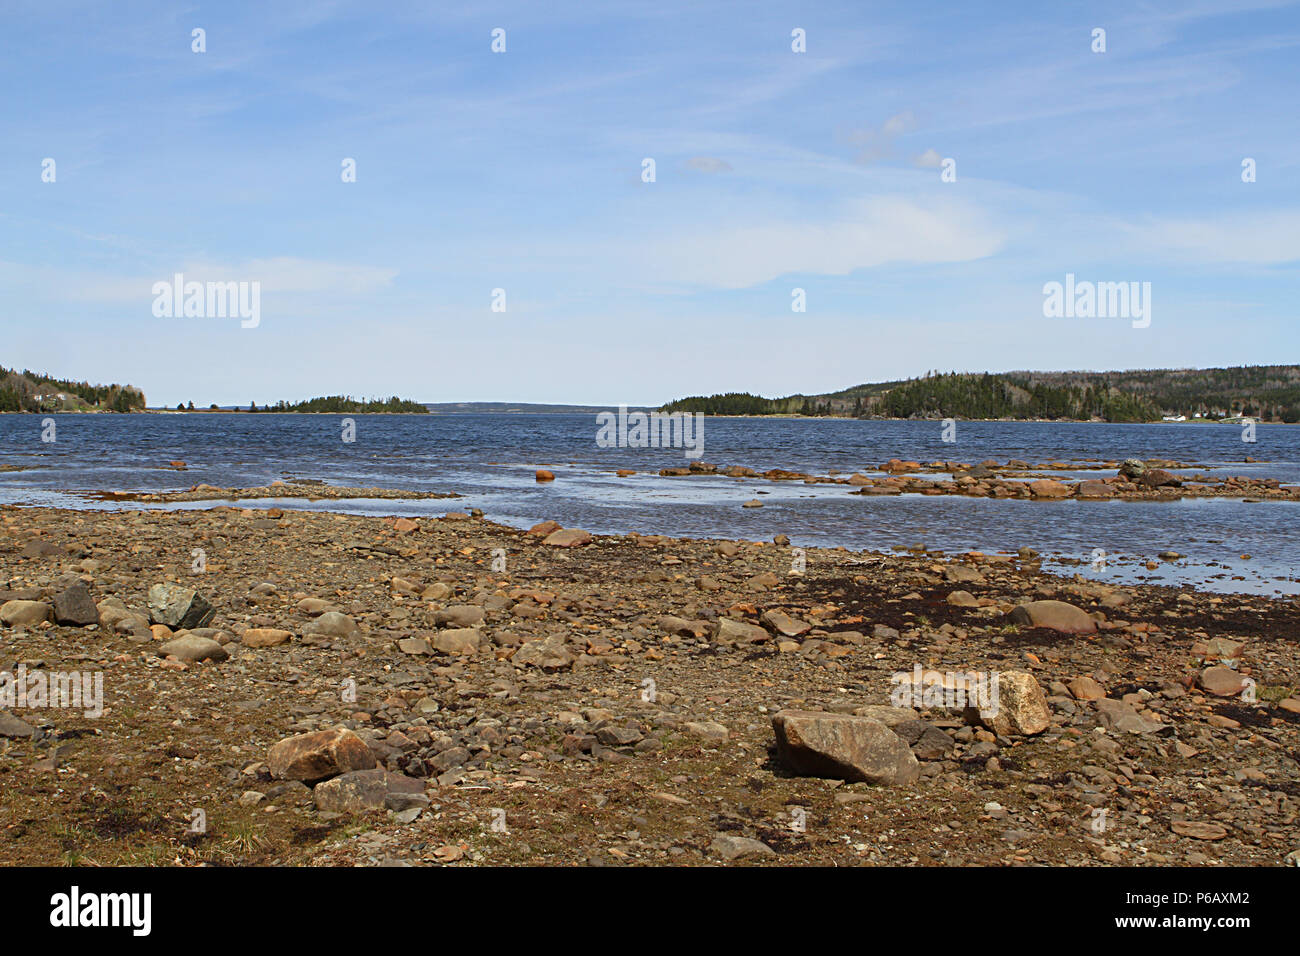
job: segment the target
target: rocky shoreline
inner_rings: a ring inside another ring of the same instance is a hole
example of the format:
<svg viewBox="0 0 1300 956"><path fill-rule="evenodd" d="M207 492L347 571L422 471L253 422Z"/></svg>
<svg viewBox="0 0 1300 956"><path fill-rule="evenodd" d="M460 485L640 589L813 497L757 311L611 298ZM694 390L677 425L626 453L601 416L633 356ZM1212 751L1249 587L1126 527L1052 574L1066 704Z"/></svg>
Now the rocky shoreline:
<svg viewBox="0 0 1300 956"><path fill-rule="evenodd" d="M755 542L593 535L547 523L525 532L463 513L419 520L219 506L204 510L96 512L0 507L0 672L102 675L102 713L0 703L1 860L28 864L553 865L757 864L762 865L1277 865L1300 858L1300 606L1294 601L1090 582L1044 574L1033 552L883 555ZM995 706L970 706L978 683L997 676Z"/></svg>
<svg viewBox="0 0 1300 956"><path fill-rule="evenodd" d="M243 488L223 488L205 484L198 484L186 490L153 492L135 491L78 491L69 493L93 500L110 501L136 501L144 503L171 503L205 501L234 501L282 498L302 499L310 501L362 499L401 500L431 500L460 498L459 494L452 492L428 492L376 487L355 487L328 485L321 481L286 481L278 480L268 485Z"/></svg>
<svg viewBox="0 0 1300 956"><path fill-rule="evenodd" d="M818 475L780 469L759 472L745 466L722 466L700 462L658 471L662 477L717 475L733 478L854 486L858 495L888 495L911 494L1049 500L1071 498L1086 500L1173 500L1190 497L1225 497L1300 501L1300 485L1283 485L1278 479L1247 476L1215 476L1202 471L1190 476L1177 475L1169 468L1189 469L1197 466L1177 462L1129 460L1122 462L1049 463L1032 466L1023 461L970 463L937 461L926 464L892 458L878 468L884 474ZM1065 482L1043 471L1048 470L1117 470L1113 476ZM948 479L921 477L925 474L952 474ZM633 471L621 471L620 476L632 475Z"/></svg>

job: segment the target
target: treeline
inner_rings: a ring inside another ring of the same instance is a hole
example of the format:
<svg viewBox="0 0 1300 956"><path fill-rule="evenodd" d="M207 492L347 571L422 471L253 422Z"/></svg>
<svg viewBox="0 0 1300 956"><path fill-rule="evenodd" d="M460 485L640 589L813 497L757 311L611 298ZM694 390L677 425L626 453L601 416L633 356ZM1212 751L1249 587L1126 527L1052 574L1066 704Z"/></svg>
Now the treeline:
<svg viewBox="0 0 1300 956"><path fill-rule="evenodd" d="M876 405L874 414L892 418L927 418L1097 420L1112 422L1141 422L1160 417L1157 407L1143 399L1106 386L1055 386L1030 380L986 373L982 375L948 374L907 382L885 394Z"/></svg>
<svg viewBox="0 0 1300 956"><path fill-rule="evenodd" d="M869 418L1052 419L1139 422L1180 415L1210 419L1244 416L1272 422L1300 423L1300 366L1260 366L1224 369L1097 372L928 373L924 377L897 382L867 384L824 395L796 395L771 399L742 392L684 398L665 405L665 410L727 415L766 415L785 414Z"/></svg>
<svg viewBox="0 0 1300 956"><path fill-rule="evenodd" d="M145 396L141 390L129 385L93 385L87 382L74 382L27 370L19 371L0 367L0 412L86 411L91 410L122 412L142 411L146 406Z"/></svg>
<svg viewBox="0 0 1300 956"><path fill-rule="evenodd" d="M259 407L253 402L248 411L299 413L405 413L428 414L428 408L423 404L394 396L386 399L358 400L348 396L326 396L295 403L281 401L275 405Z"/></svg>

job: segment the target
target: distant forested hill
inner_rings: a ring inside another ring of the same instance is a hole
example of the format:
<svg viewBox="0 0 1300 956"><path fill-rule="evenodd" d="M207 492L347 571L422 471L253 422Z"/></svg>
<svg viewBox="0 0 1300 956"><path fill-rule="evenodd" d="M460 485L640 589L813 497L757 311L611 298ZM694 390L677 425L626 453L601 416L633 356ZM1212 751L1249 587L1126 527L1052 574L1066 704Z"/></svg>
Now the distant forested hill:
<svg viewBox="0 0 1300 956"><path fill-rule="evenodd" d="M145 395L138 389L129 385L92 385L87 382L74 382L27 370L21 372L0 367L0 412L93 411L107 411L124 412L139 411L145 409Z"/></svg>
<svg viewBox="0 0 1300 956"><path fill-rule="evenodd" d="M672 402L663 409L726 415L795 414L842 417L1095 420L1115 422L1141 422L1179 415L1217 419L1243 415L1269 422L1300 422L1300 365L1202 369L1174 369L1092 372L931 373L921 378L857 386L831 393L770 399L744 393L689 397Z"/></svg>

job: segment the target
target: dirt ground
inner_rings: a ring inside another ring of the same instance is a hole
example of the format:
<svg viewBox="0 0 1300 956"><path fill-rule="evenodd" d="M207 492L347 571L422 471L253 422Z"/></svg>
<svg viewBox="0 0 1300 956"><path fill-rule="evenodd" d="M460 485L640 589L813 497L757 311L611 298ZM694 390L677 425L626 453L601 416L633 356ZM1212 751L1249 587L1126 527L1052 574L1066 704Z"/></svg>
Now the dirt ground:
<svg viewBox="0 0 1300 956"><path fill-rule="evenodd" d="M103 712L0 706L0 863L45 865L1022 865L1279 865L1300 849L1300 713L1296 712L1300 609L1296 601L1105 585L1042 574L1033 555L863 554L761 543L618 536L567 547L465 514L417 521L218 506L204 511L98 512L0 508L0 603L53 601L80 581L98 606L99 624L0 624L0 671L102 673ZM920 752L920 779L893 787L798 776L776 754L771 717L783 708L841 713L890 702L891 675L919 667L944 671L1025 671L1034 675L1050 709L1050 727L1033 735L997 734L949 708L920 711L946 753ZM423 791L406 809L321 810L310 785L271 775L267 754L283 738L343 726L360 736L379 765ZM216 613L197 634L220 644L226 660L178 661L159 650L178 635L149 623L148 590L166 582L198 591ZM1009 611L1026 600L1063 600L1093 615L1098 631L1079 636L1010 622ZM1065 685L1088 676L1148 730L1108 729L1096 704ZM1219 696L1203 688L1205 669L1238 642L1230 667L1250 680L1251 692ZM736 642L717 636L724 617L765 628L768 637ZM809 627L793 638L761 620L774 609ZM250 647L247 631L288 630L284 643Z"/></svg>

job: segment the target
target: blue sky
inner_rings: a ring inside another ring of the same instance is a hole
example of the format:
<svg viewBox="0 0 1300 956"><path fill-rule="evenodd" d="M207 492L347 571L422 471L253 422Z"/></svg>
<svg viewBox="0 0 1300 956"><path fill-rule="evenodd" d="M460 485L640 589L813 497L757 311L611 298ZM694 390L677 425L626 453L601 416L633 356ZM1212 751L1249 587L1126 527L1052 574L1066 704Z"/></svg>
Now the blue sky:
<svg viewBox="0 0 1300 956"><path fill-rule="evenodd" d="M268 402L339 392L441 401L478 400L653 404L700 391L813 392L941 370L1094 369L1300 362L1300 4L1252 0L1045 4L550 2L72 3L7 0L0 48L0 324L0 364L144 387L151 404ZM259 281L262 313L256 329L227 318L155 318L151 286L180 272L192 281ZM1152 322L1043 317L1044 282L1079 280L1151 282ZM937 161L956 160L956 182L942 182ZM791 289L806 290L807 312L791 312ZM357 182L341 182L343 159L356 159ZM192 29L206 30L206 53L192 53ZM492 53L492 29L505 29L506 52ZM793 29L806 31L806 53L791 51ZM1241 182L1245 157L1256 160L1256 182ZM1106 52L1092 52L1095 27L1106 29ZM655 159L656 182L641 181L644 158ZM506 290L506 312L490 310L496 288ZM55 182L42 182L43 159L55 159Z"/></svg>

